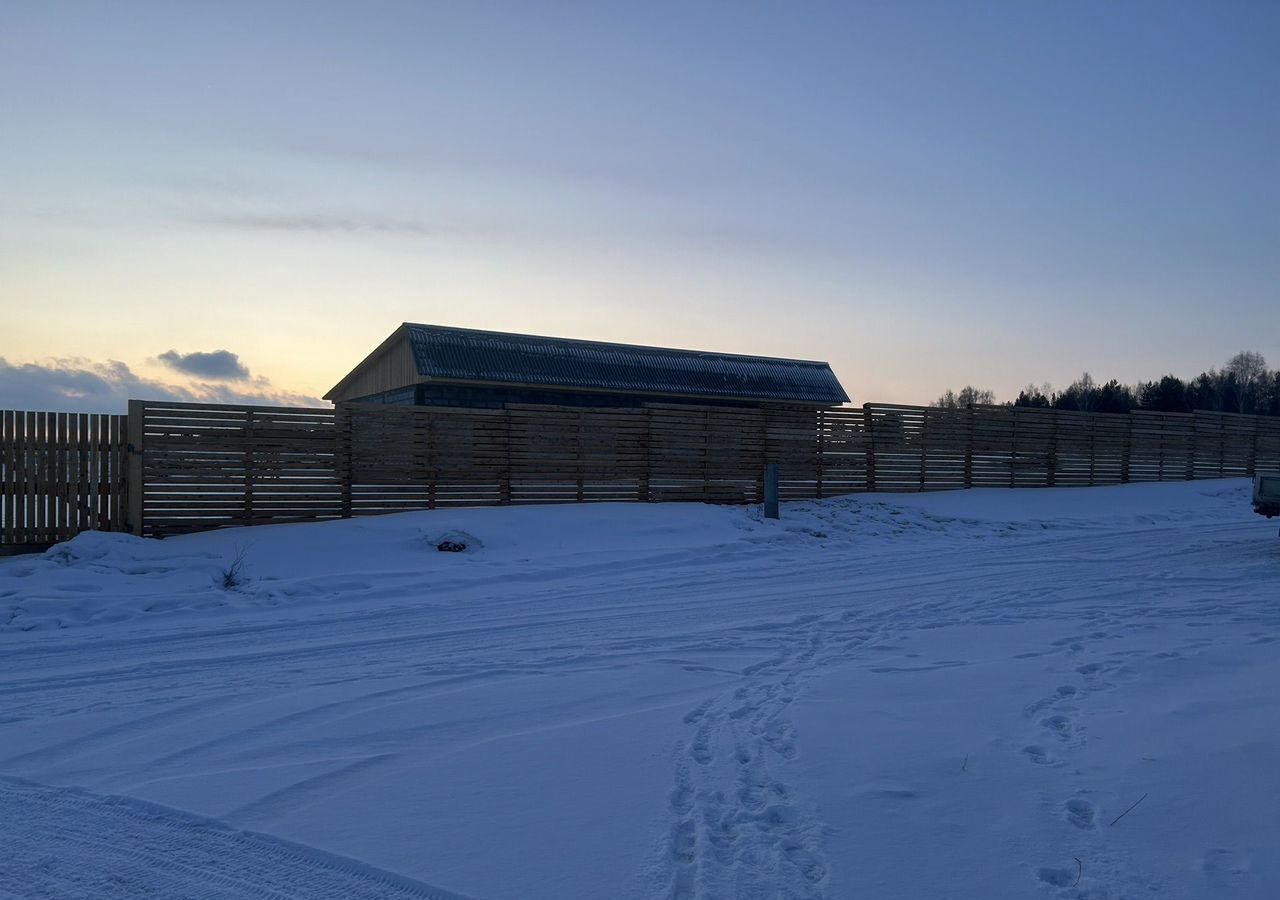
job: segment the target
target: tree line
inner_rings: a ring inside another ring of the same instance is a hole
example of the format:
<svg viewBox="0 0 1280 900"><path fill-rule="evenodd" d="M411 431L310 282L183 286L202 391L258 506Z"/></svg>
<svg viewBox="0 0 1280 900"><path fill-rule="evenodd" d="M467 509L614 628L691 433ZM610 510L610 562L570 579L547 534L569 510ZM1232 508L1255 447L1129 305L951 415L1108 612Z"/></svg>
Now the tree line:
<svg viewBox="0 0 1280 900"><path fill-rule="evenodd" d="M1114 379L1100 384L1087 372L1063 390L1056 391L1047 383L1040 386L1027 385L1014 400L999 405L1032 407L1103 413L1127 413L1136 409L1182 413L1199 410L1280 417L1280 370L1270 370L1262 354L1244 350L1230 358L1221 369L1212 368L1187 381L1169 374L1157 380L1125 385ZM970 404L996 404L993 391L969 385L957 392L949 389L930 405L945 408L962 408Z"/></svg>

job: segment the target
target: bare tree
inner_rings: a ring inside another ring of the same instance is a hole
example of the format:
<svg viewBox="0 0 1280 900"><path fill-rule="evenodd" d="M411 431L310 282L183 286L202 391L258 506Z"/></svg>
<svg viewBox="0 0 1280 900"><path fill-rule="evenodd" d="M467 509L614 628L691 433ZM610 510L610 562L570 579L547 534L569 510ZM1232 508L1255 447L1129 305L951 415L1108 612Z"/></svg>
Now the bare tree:
<svg viewBox="0 0 1280 900"><path fill-rule="evenodd" d="M993 405L995 402L994 392L990 389L978 389L970 385L963 388L959 393L958 400L960 406L977 405Z"/></svg>
<svg viewBox="0 0 1280 900"><path fill-rule="evenodd" d="M1264 382L1268 379L1269 373L1266 361L1262 354L1252 351L1241 351L1228 360L1224 368L1224 374L1234 375L1238 388L1234 396L1235 411L1243 413L1253 408Z"/></svg>
<svg viewBox="0 0 1280 900"><path fill-rule="evenodd" d="M995 403L994 391L987 389L979 389L971 385L967 385L957 393L949 389L932 404L934 407L955 409L964 408L970 405L991 405Z"/></svg>
<svg viewBox="0 0 1280 900"><path fill-rule="evenodd" d="M1234 373L1242 386L1247 387L1255 384L1268 374L1267 362L1261 353L1250 351L1241 351L1233 356L1225 365L1225 371Z"/></svg>
<svg viewBox="0 0 1280 900"><path fill-rule="evenodd" d="M1075 405L1078 410L1085 412L1090 412L1095 408L1098 397L1097 385L1089 372L1085 371L1080 378L1068 387L1067 392L1075 396Z"/></svg>

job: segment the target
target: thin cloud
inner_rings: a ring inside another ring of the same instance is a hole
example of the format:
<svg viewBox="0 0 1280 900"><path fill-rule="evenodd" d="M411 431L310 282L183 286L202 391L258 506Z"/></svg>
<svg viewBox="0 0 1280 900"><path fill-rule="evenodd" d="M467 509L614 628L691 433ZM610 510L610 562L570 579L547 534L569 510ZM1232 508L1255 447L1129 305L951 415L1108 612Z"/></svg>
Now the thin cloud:
<svg viewBox="0 0 1280 900"><path fill-rule="evenodd" d="M235 385L204 382L183 385L171 384L140 376L121 361L97 362L81 358L62 359L16 364L0 356L0 407L63 412L124 413L129 399L148 399L193 402L322 407L329 405L317 397L276 388L267 378L259 377Z"/></svg>
<svg viewBox="0 0 1280 900"><path fill-rule="evenodd" d="M459 233L458 227L426 222L410 218L390 218L344 214L302 213L205 212L190 215L192 222L236 230L306 233L338 233L403 234L417 236L445 236Z"/></svg>
<svg viewBox="0 0 1280 900"><path fill-rule="evenodd" d="M181 373L200 378L223 381L245 381L251 378L249 369L240 361L238 354L222 349L208 352L199 351L183 354L171 349L156 357L161 363Z"/></svg>

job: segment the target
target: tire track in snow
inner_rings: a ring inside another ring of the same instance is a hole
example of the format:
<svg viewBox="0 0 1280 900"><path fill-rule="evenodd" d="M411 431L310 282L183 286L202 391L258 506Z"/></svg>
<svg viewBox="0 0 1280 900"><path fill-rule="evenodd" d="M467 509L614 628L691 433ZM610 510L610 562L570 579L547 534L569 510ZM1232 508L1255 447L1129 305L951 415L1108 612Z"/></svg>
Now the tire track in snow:
<svg viewBox="0 0 1280 900"><path fill-rule="evenodd" d="M398 758L396 754L382 754L345 763L331 770L306 779L300 780L226 814L225 818L256 827L268 825L280 817L301 807L312 801L326 797L345 787L354 785L368 772Z"/></svg>
<svg viewBox="0 0 1280 900"><path fill-rule="evenodd" d="M237 700L232 696L215 696L124 721L84 735L0 760L0 765L7 767L36 763L42 766L70 759L111 746L141 739L158 728L169 727L213 714L235 704Z"/></svg>
<svg viewBox="0 0 1280 900"><path fill-rule="evenodd" d="M231 712L236 713L237 727L221 729L216 736L187 745L167 754L148 761L146 768L146 781L187 773L191 768L220 758L220 754L233 750L241 752L270 740L286 737L302 729L328 725L355 713L368 713L404 700L432 696L472 683L514 674L514 670L491 669L486 671L440 678L384 690L358 693L340 700L326 701L283 714L277 714L249 725L242 725L244 714L260 704L269 709L274 701L260 698L236 706ZM108 790L124 789L137 784L139 780L135 774L124 774L101 781L95 787ZM38 752L27 756L38 757Z"/></svg>

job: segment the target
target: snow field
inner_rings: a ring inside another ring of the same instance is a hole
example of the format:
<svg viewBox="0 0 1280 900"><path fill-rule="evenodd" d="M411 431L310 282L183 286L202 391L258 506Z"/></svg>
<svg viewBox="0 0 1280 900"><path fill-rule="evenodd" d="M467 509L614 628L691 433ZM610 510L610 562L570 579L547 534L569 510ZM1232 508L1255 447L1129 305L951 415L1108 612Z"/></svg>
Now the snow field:
<svg viewBox="0 0 1280 900"><path fill-rule="evenodd" d="M781 522L763 521L755 510L687 505L623 505L443 511L334 523L227 531L157 542L89 533L40 557L0 560L0 896L362 896L469 896L477 898L1269 897L1278 882L1280 669L1272 643L1280 633L1280 539L1249 511L1244 481L1079 489L859 497L784 505ZM248 582L229 592L214 582L242 548ZM467 535L467 553L436 553L433 543L452 532Z"/></svg>

